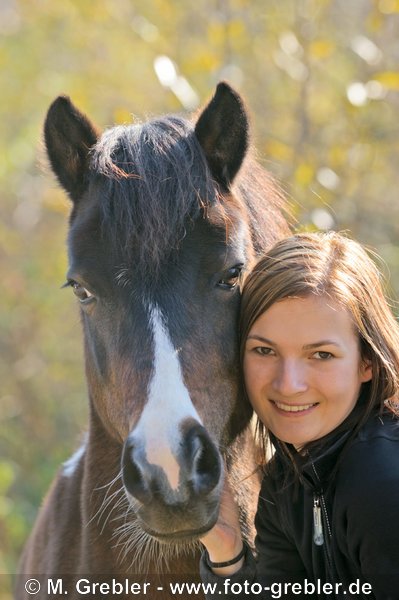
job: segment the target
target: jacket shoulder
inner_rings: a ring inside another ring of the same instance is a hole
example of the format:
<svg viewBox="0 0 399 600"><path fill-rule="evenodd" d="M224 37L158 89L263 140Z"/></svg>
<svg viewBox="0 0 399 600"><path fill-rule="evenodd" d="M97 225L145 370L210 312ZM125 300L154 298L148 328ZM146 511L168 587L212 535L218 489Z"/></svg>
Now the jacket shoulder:
<svg viewBox="0 0 399 600"><path fill-rule="evenodd" d="M336 538L339 545L346 548L345 552L373 585L373 589L385 589L384 577L394 573L397 581L399 558L399 522L397 518L397 512L399 504L399 428L398 421L390 418L372 419L359 434L343 456L342 462L337 474L334 508L334 518ZM383 581L379 581L384 573Z"/></svg>
<svg viewBox="0 0 399 600"><path fill-rule="evenodd" d="M367 488L370 493L374 492L369 486L380 484L385 481L393 483L395 479L399 486L399 420L388 417L373 417L359 433L351 445L344 452L338 474L338 485L343 483L343 491L353 493L354 487L358 487L360 491Z"/></svg>

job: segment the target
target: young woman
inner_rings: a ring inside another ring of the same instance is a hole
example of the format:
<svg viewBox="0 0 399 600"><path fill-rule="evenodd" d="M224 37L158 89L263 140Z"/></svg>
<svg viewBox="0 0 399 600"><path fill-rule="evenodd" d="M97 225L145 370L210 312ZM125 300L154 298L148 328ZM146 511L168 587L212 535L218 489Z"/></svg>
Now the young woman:
<svg viewBox="0 0 399 600"><path fill-rule="evenodd" d="M242 362L247 395L258 417L258 432L263 448L270 442L275 453L265 466L256 519L256 559L242 542L237 511L229 488L225 488L218 523L202 540L205 550L201 560L201 574L204 581L218 585L212 597L305 598L362 598L399 599L399 404L399 329L384 296L377 268L359 244L337 233L322 234L300 234L279 242L257 265L247 279L243 291L240 329Z"/></svg>

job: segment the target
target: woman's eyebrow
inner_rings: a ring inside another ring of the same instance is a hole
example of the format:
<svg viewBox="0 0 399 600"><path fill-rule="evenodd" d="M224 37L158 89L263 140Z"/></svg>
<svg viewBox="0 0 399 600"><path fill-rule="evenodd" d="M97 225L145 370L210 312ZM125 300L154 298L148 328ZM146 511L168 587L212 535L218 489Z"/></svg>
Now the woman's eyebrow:
<svg viewBox="0 0 399 600"><path fill-rule="evenodd" d="M267 344L272 344L273 346L274 342L273 341L262 336L254 334L247 336L247 340L251 339L256 340L263 342Z"/></svg>
<svg viewBox="0 0 399 600"><path fill-rule="evenodd" d="M315 348L321 346L328 345L332 345L337 347L341 346L336 342L332 340L326 339L325 340L321 340L313 343L307 344L302 347L306 350Z"/></svg>
<svg viewBox="0 0 399 600"><path fill-rule="evenodd" d="M304 345L303 348L305 350L313 349L322 346L328 345L332 345L336 347L340 347L340 344L333 340L328 339L324 339L308 344ZM266 344L273 345L277 344L271 340L260 335L255 334L251 334L247 336L247 340L255 340L260 341Z"/></svg>

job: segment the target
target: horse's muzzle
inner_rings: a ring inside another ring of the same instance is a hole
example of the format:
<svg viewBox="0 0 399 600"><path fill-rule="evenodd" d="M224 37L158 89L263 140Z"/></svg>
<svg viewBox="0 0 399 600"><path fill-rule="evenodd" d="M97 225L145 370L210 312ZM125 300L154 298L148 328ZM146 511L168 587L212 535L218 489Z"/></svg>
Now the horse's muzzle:
<svg viewBox="0 0 399 600"><path fill-rule="evenodd" d="M172 484L165 467L149 462L151 453L145 446L145 441L138 439L132 431L125 443L122 456L123 482L128 495L133 499L132 505L145 530L155 537L181 539L198 537L212 526L216 520L222 481L222 460L218 449L203 426L191 418L182 425L178 434L180 438L174 453L175 465L178 470L178 478Z"/></svg>

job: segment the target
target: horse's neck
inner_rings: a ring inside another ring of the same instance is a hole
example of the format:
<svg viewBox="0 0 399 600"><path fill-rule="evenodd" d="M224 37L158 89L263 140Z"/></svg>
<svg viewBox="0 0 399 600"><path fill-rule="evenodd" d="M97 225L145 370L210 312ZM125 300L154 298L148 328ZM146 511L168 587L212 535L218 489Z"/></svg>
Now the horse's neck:
<svg viewBox="0 0 399 600"><path fill-rule="evenodd" d="M119 562L116 541L113 536L115 529L115 521L120 515L116 508L123 509L120 501L123 496L122 482L120 476L120 461L122 445L111 437L92 410L83 461L82 477L80 481L82 541L81 539L82 555L89 572L95 569L100 569L98 572L113 573L119 573L117 566Z"/></svg>

